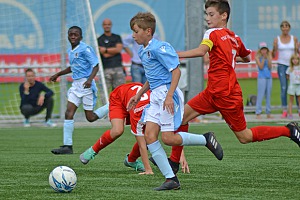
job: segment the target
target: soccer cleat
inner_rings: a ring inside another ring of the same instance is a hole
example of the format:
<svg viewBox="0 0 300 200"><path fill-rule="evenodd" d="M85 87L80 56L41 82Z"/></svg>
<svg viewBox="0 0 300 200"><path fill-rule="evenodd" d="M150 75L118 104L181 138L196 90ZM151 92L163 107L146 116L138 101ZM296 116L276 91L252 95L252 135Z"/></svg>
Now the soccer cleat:
<svg viewBox="0 0 300 200"><path fill-rule="evenodd" d="M289 128L291 135L290 137L292 141L294 141L300 148L300 129L297 122L291 122L285 126L287 126L287 128Z"/></svg>
<svg viewBox="0 0 300 200"><path fill-rule="evenodd" d="M72 146L68 145L62 145L64 146L59 146L61 147L57 149L53 149L50 151L54 154L73 154L73 151Z"/></svg>
<svg viewBox="0 0 300 200"><path fill-rule="evenodd" d="M83 164L87 164L91 159L95 159L94 158L97 154L92 148L91 146L90 148L88 148L85 152L80 155L80 160Z"/></svg>
<svg viewBox="0 0 300 200"><path fill-rule="evenodd" d="M174 174L178 174L177 173L179 170L179 163L173 162L169 157L168 160ZM149 160L153 165L157 166L157 165L154 159L152 158L154 157L150 157Z"/></svg>
<svg viewBox="0 0 300 200"><path fill-rule="evenodd" d="M31 125L29 121L29 119L25 119L23 123L23 126L26 127L31 127Z"/></svg>
<svg viewBox="0 0 300 200"><path fill-rule="evenodd" d="M281 114L281 118L287 118L287 114L288 116L287 111L283 111L282 116Z"/></svg>
<svg viewBox="0 0 300 200"><path fill-rule="evenodd" d="M167 179L162 185L156 188L153 189L157 191L170 190L176 190L180 189L180 183L178 183L175 181L171 179Z"/></svg>
<svg viewBox="0 0 300 200"><path fill-rule="evenodd" d="M207 142L205 146L213 153L218 160L222 160L223 156L223 150L221 146L216 139L216 138L213 132L209 132L202 135L206 138L206 142Z"/></svg>
<svg viewBox="0 0 300 200"><path fill-rule="evenodd" d="M54 123L53 124L52 120L48 119L50 120L48 120L45 122L46 126L51 127L55 127L58 125Z"/></svg>
<svg viewBox="0 0 300 200"><path fill-rule="evenodd" d="M137 160L134 162L128 162L128 155L130 154L127 154L124 161L124 165L128 167L134 168L136 171L140 171L144 172L145 170L143 163L141 161Z"/></svg>

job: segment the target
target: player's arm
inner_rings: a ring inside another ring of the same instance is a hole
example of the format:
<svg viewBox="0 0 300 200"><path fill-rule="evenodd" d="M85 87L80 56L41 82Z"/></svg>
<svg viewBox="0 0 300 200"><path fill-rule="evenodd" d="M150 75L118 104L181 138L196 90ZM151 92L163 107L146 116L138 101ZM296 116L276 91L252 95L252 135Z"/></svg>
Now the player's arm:
<svg viewBox="0 0 300 200"><path fill-rule="evenodd" d="M176 89L178 85L179 80L181 75L181 72L178 65L173 71L172 69L172 78L171 82L170 87L166 96L166 98L164 102L163 109L167 109L168 112L172 114L174 114L174 105L173 96Z"/></svg>
<svg viewBox="0 0 300 200"><path fill-rule="evenodd" d="M250 62L251 58L250 60L250 55L249 55L245 57L243 57L237 56L236 58L236 62L241 62L245 63Z"/></svg>
<svg viewBox="0 0 300 200"><path fill-rule="evenodd" d="M186 51L178 52L177 53L180 59L181 58L186 58L203 57L210 49L210 48L206 43L205 45L205 41L202 41L202 43L197 48Z"/></svg>
<svg viewBox="0 0 300 200"><path fill-rule="evenodd" d="M56 82L57 78L60 76L71 73L72 71L71 72L71 67L67 67L67 68L57 73L50 77L50 81L55 82Z"/></svg>
<svg viewBox="0 0 300 200"><path fill-rule="evenodd" d="M98 65L94 66L91 74L85 83L83 84L84 88L90 88L91 86L91 84L93 80L97 74L99 70L99 65L97 64Z"/></svg>
<svg viewBox="0 0 300 200"><path fill-rule="evenodd" d="M140 100L143 94L150 89L150 86L148 81L146 81L143 86L138 92L135 96L131 97L127 104L126 109L127 107L127 111L128 111L134 108Z"/></svg>

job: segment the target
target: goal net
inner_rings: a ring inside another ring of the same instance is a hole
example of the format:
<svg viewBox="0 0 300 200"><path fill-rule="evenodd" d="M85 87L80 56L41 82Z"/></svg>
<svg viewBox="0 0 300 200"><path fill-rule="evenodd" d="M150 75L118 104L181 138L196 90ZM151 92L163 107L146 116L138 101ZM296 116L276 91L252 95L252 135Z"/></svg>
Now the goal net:
<svg viewBox="0 0 300 200"><path fill-rule="evenodd" d="M19 86L24 80L25 73L23 72L28 68L33 68L36 73L37 80L41 81L55 92L54 98L55 104L53 114L53 118L59 118L63 119L67 101L67 91L71 83L71 74L69 75L60 77L58 83L49 83L49 77L55 73L69 66L67 55L67 50L69 47L69 43L67 39L67 32L68 28L75 25L81 27L83 32L83 41L94 48L98 56L100 69L96 79L98 90L98 94L97 107L103 105L108 101L108 97L105 85L102 66L97 45L95 30L90 7L89 0L55 0L51 1L31 0L0 0L0 81L0 123L6 123L18 121L22 121L23 117L19 110L20 103ZM85 119L83 109L79 108L75 116L76 119ZM30 119L40 120L44 119L45 111L40 114Z"/></svg>

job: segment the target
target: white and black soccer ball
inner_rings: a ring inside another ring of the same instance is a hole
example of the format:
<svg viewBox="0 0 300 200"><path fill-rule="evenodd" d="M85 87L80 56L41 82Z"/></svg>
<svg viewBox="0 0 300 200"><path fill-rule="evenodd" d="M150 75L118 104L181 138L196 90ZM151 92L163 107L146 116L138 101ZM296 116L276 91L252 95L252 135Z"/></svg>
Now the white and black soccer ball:
<svg viewBox="0 0 300 200"><path fill-rule="evenodd" d="M70 192L74 189L77 183L77 178L76 174L72 168L65 166L58 166L50 173L49 178L49 183L52 188L57 192L65 193Z"/></svg>

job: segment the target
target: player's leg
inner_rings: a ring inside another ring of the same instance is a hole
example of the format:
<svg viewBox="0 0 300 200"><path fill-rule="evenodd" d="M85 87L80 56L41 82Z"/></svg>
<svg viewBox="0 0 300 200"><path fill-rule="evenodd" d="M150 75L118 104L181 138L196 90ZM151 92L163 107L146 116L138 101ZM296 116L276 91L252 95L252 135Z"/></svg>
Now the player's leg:
<svg viewBox="0 0 300 200"><path fill-rule="evenodd" d="M111 129L104 132L101 136L94 144L94 145L89 148L83 153L80 155L80 159L83 164L86 164L92 159L103 149L107 146L112 143L119 137L123 134L124 130L124 119L112 119L111 121L111 125L112 125Z"/></svg>
<svg viewBox="0 0 300 200"><path fill-rule="evenodd" d="M77 105L80 105L80 102L77 97L76 97L72 95L69 95L69 98L72 96L73 102L69 101L71 100L68 100L67 107L65 114L65 118L63 126L63 145L56 149L51 150L52 153L55 154L72 154L73 152L73 147L72 149L73 142L72 135L73 137L74 125L74 116L76 111L78 107ZM76 105L74 102L77 102Z"/></svg>
<svg viewBox="0 0 300 200"><path fill-rule="evenodd" d="M180 131L176 134L171 133L167 131L166 133L162 133L162 138L163 142L167 145L174 146L205 146L215 155L218 160L222 160L223 156L223 151L213 132L209 132L202 135L187 132L188 126L185 125L192 119L201 114L214 113L216 110L213 105L210 103L209 96L202 92L189 101L184 107L183 121L181 127L179 127ZM177 155L177 159L180 158L181 153ZM173 115L176 117L177 112ZM175 127L178 127L176 124L175 123ZM162 127L163 130L166 127ZM176 123L176 121L173 122Z"/></svg>

